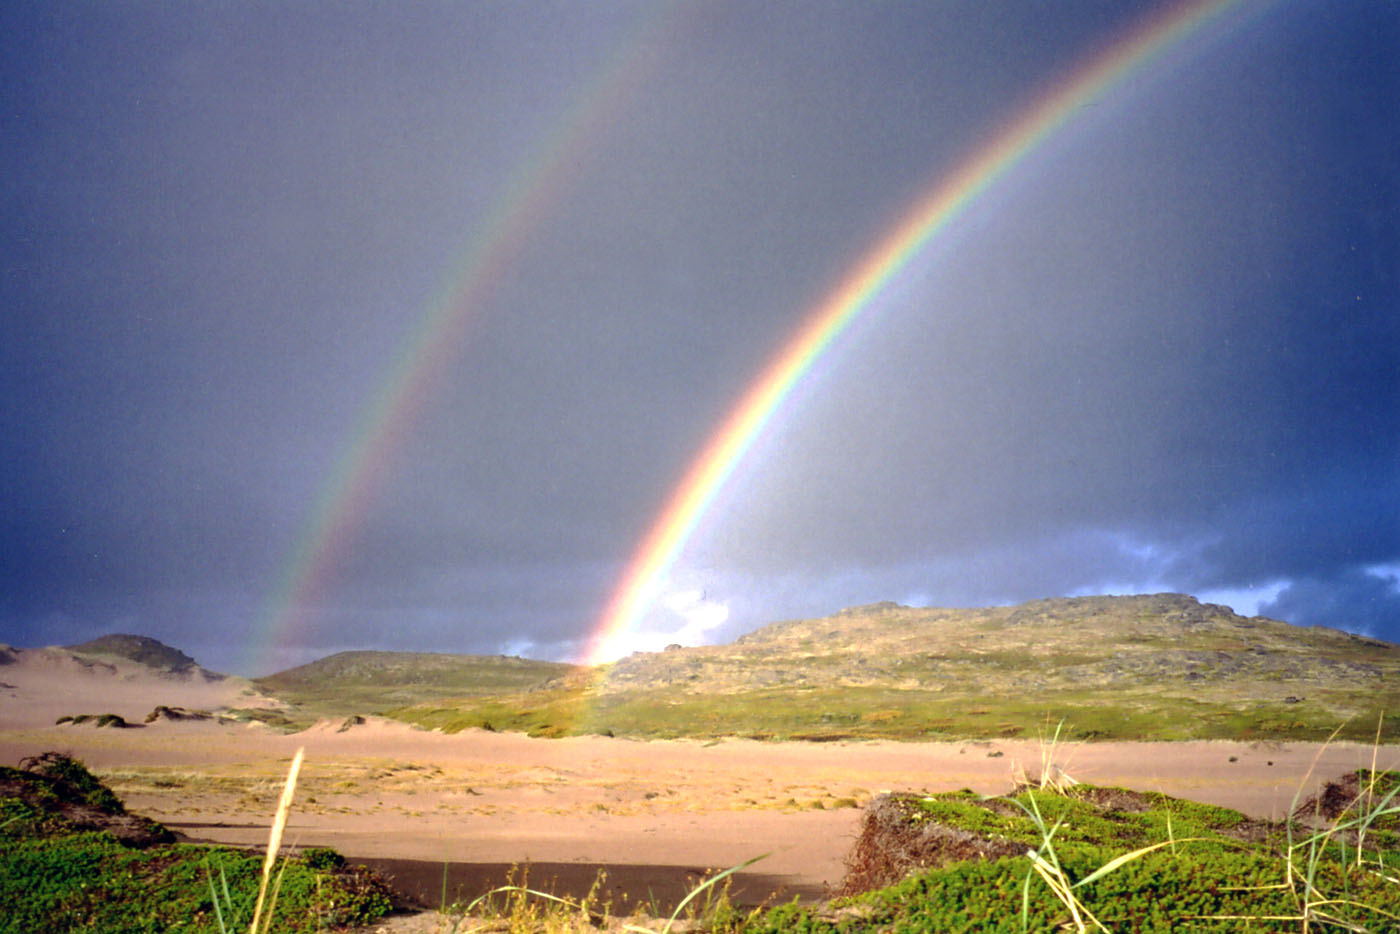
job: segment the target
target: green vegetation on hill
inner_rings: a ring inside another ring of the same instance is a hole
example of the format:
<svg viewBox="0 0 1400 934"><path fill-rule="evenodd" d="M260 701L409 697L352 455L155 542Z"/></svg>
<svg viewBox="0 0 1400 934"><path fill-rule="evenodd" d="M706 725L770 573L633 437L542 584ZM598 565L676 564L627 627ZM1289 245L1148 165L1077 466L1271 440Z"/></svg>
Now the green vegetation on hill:
<svg viewBox="0 0 1400 934"><path fill-rule="evenodd" d="M574 666L505 656L485 656L408 652L352 651L338 653L316 661L254 680L257 687L291 706L284 714L296 723L323 717L335 718L360 714L380 714L390 709L448 698L486 698L534 689L575 670Z"/></svg>
<svg viewBox="0 0 1400 934"><path fill-rule="evenodd" d="M1380 714L1400 709L1400 646L1333 630L1301 627L1263 618L1246 618L1187 596L1165 595L1069 598L982 609L919 609L885 603L847 610L827 618L774 624L728 644L636 654L588 675L578 672L527 689L437 698L383 709L396 719L449 732L480 726L550 736L596 733L645 737L744 737L825 741L848 738L1034 738L1047 717L1069 721L1080 739L1228 739L1323 740L1342 722L1342 738L1371 741ZM1400 739L1400 719L1388 719L1383 739Z"/></svg>
<svg viewBox="0 0 1400 934"><path fill-rule="evenodd" d="M85 655L111 656L130 660L154 669L171 672L186 672L198 666L194 659L180 651L149 637L126 634L110 634L76 645L65 646L66 650Z"/></svg>

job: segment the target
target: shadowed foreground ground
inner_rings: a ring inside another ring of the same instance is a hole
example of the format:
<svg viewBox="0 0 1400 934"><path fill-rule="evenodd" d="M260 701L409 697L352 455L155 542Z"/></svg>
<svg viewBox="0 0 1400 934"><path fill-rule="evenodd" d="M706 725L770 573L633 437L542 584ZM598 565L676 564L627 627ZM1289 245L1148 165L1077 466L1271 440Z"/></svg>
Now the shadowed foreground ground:
<svg viewBox="0 0 1400 934"><path fill-rule="evenodd" d="M712 871L698 866L615 864L604 866L576 863L538 862L529 865L527 875L522 874L521 867L500 863L448 863L446 875L446 904L465 903L506 883L509 878L545 892L577 900L587 896L594 887L599 871L605 869L605 880L595 896L597 901L610 900L613 914L629 914L639 906L654 915L666 915ZM437 908L444 902L444 865L429 861L386 858L353 858L351 862L364 864L380 871L396 890L427 908ZM747 907L791 901L795 897L808 904L827 895L825 887L792 883L791 877L753 872L734 873L728 895L734 904Z"/></svg>

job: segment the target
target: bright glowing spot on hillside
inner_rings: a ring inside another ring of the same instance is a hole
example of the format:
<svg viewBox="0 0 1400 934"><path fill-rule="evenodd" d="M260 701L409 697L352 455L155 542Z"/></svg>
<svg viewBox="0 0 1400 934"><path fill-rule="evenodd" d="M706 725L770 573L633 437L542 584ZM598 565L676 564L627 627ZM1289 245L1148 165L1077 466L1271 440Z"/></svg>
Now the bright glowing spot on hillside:
<svg viewBox="0 0 1400 934"><path fill-rule="evenodd" d="M636 632L618 634L599 652L595 660L599 663L614 661L636 652L658 652L671 645L694 646L708 643L710 633L729 620L730 610L727 602L711 599L703 590L690 589L669 592L660 597L657 604L665 613L653 613Z"/></svg>

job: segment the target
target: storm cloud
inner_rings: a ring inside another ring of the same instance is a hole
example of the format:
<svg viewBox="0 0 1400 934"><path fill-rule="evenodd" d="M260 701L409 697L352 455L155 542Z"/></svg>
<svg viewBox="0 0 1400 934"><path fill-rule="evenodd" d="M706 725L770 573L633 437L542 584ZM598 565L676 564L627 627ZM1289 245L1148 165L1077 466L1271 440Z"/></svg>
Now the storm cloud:
<svg viewBox="0 0 1400 934"><path fill-rule="evenodd" d="M578 656L658 511L747 386L861 256L932 187L1053 86L1167 4L1059 3L409 4L13 5L0 13L0 301L6 324L0 346L0 642L71 643L113 630L151 634L218 668L255 674L347 647ZM1171 590L1232 597L1242 610L1400 641L1400 119L1400 10L1392 4L1244 1L1111 90L993 187L909 265L808 375L720 492L642 622L635 646L730 638L764 623L885 599L932 605L976 605L1076 593ZM464 309L441 371L388 428L368 428L432 309L460 300L473 263L514 222L514 239ZM336 478L373 455L375 468L357 496L333 500ZM287 582L313 553L322 574L286 608ZM333 539L316 531L329 502L339 516Z"/></svg>

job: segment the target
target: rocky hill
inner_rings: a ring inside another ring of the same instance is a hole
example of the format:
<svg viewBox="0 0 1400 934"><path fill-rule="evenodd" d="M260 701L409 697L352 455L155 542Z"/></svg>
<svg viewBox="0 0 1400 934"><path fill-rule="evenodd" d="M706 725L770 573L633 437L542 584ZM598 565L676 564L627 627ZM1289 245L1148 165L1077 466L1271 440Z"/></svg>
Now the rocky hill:
<svg viewBox="0 0 1400 934"><path fill-rule="evenodd" d="M67 650L81 655L123 658L160 671L176 673L190 672L199 667L193 658L178 650L150 637L128 634L108 634L80 644L64 646ZM206 672L210 676L223 677L212 672Z"/></svg>
<svg viewBox="0 0 1400 934"><path fill-rule="evenodd" d="M1343 724L1345 737L1371 738L1381 714L1400 709L1400 646L1329 629L1300 627L1268 618L1248 618L1178 593L1136 596L1063 598L981 609L912 608L888 603L852 608L828 617L775 623L728 644L635 654L597 671L590 680L563 679L535 691L485 704L468 700L395 714L412 721L447 729L482 724L552 735L593 731L646 736L741 736L809 739L1034 736L1064 719L1080 737L1322 739ZM1386 735L1400 738L1397 724L1386 721Z"/></svg>
<svg viewBox="0 0 1400 934"><path fill-rule="evenodd" d="M1224 607L1179 594L1045 599L1015 606L974 609L923 609L884 603L848 609L828 618L775 623L725 645L636 654L614 664L602 686L606 692L664 689L703 693L772 687L878 686L965 693L1014 691L1028 695L1054 690L1093 688L1187 689L1196 697L1276 699L1376 684L1387 676L1400 676L1400 646L1325 628L1304 628L1261 617L1245 618Z"/></svg>
<svg viewBox="0 0 1400 934"><path fill-rule="evenodd" d="M262 683L279 686L308 685L331 682L347 685L431 685L474 693L529 686L571 670L573 666L561 663L537 661L513 656L491 656L413 652L367 651L345 651L256 680Z"/></svg>

